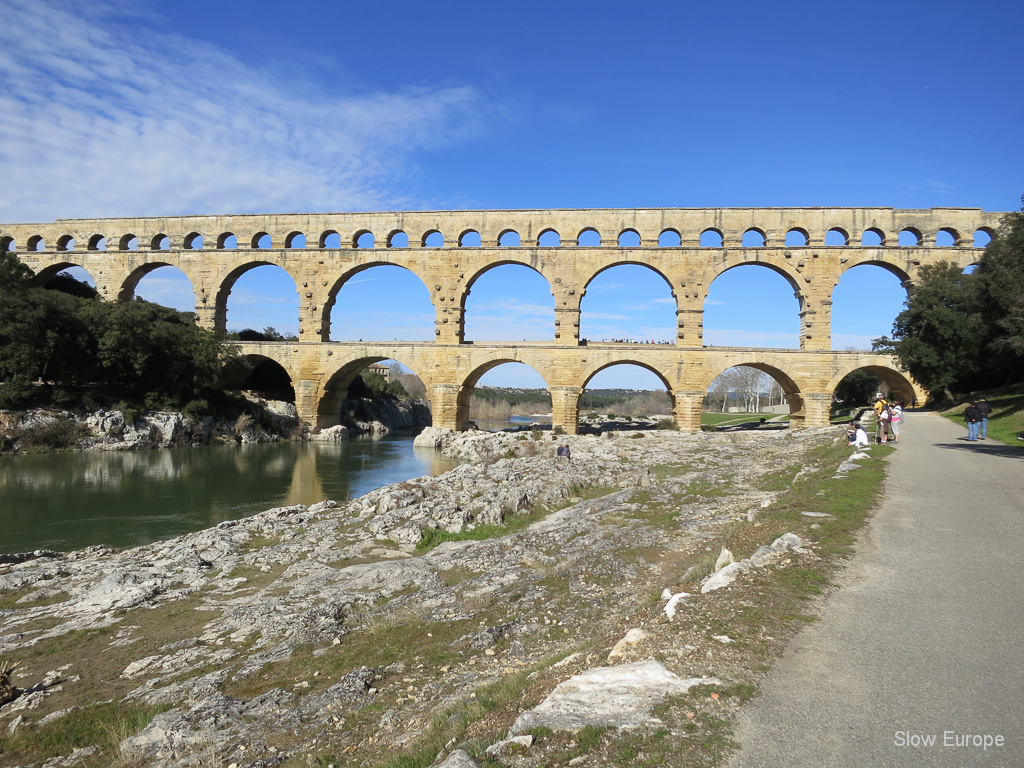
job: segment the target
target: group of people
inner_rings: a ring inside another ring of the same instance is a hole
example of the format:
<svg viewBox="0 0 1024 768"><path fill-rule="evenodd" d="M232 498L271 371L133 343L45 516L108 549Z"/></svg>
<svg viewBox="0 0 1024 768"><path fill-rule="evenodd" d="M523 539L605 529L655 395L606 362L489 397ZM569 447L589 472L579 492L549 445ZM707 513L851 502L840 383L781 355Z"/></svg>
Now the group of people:
<svg viewBox="0 0 1024 768"><path fill-rule="evenodd" d="M571 454L569 446L563 442L556 448L556 463L561 470L561 463L571 463Z"/></svg>
<svg viewBox="0 0 1024 768"><path fill-rule="evenodd" d="M976 401L970 401L964 412L964 416L968 431L968 435L967 440L972 441L983 440L987 438L987 429L988 419L991 413L991 407L986 398L982 397Z"/></svg>
<svg viewBox="0 0 1024 768"><path fill-rule="evenodd" d="M876 430L875 441L881 443L898 443L901 431L903 410L901 403L896 401L888 402L881 393L877 393L873 408L876 418ZM854 422L848 432L848 443L850 447L865 446L870 443L866 430L860 422Z"/></svg>

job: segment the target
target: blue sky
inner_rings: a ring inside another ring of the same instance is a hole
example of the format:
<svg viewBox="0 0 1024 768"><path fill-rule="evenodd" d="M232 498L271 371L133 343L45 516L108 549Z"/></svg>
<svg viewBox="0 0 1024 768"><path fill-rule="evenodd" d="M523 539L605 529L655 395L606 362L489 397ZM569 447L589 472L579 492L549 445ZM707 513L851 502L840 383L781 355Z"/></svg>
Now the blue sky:
<svg viewBox="0 0 1024 768"><path fill-rule="evenodd" d="M1024 187L1024 162L1019 135L1024 116L1019 36L1024 24L1024 4L1007 2L721 3L649 2L300 2L0 0L6 42L0 50L0 221L44 221L67 217L458 208L808 206L979 207L993 211L1018 209ZM706 343L796 346L796 302L789 287L765 269L743 267L714 282L704 312ZM589 338L671 338L673 319L668 289L651 273L625 266L601 276L584 297L582 331ZM551 292L531 272L508 268L481 278L469 298L467 338L551 338ZM432 311L416 297L423 286L371 269L334 310L334 338L429 337ZM835 295L833 334L836 348L859 347L889 330L905 294L894 278L879 270L858 268L845 277ZM230 296L229 325L295 328L295 289L266 268L248 274ZM189 286L158 270L141 283L139 295L186 308L192 305ZM609 375L609 385L647 386L642 377ZM488 383L524 383L508 373Z"/></svg>

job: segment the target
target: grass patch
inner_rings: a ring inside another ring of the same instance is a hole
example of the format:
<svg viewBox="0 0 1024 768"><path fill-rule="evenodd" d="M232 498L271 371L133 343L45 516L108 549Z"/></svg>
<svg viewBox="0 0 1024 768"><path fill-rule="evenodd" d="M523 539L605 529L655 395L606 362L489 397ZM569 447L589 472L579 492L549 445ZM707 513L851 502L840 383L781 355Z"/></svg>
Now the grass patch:
<svg viewBox="0 0 1024 768"><path fill-rule="evenodd" d="M1018 385L1011 387L976 392L957 402L951 407L941 412L943 416L963 426L966 434L966 424L963 418L963 412L968 400L976 400L981 397L986 397L992 407L992 412L988 421L987 437L1013 447L1024 449L1024 442L1016 437L1024 432L1024 386Z"/></svg>
<svg viewBox="0 0 1024 768"><path fill-rule="evenodd" d="M75 749L96 745L99 753L80 765L87 766L115 766L119 757L118 743L124 739L141 731L156 714L170 709L170 705L150 706L128 703L122 701L77 708L58 719L43 726L28 723L17 729L12 736L0 730L0 755L10 764L33 762L71 753Z"/></svg>

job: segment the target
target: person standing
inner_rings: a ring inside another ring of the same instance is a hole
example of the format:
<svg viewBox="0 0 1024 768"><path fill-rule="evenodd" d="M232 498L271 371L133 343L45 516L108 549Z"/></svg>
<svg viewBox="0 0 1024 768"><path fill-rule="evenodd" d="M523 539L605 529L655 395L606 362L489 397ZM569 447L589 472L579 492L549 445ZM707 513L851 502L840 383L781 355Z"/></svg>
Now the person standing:
<svg viewBox="0 0 1024 768"><path fill-rule="evenodd" d="M902 420L902 409L899 402L893 402L889 409L890 417L890 429L894 443L899 443L900 431Z"/></svg>
<svg viewBox="0 0 1024 768"><path fill-rule="evenodd" d="M982 397L977 402L976 407L980 416L980 429L978 437L981 439L987 439L987 427L988 419L992 409L986 398Z"/></svg>
<svg viewBox="0 0 1024 768"><path fill-rule="evenodd" d="M964 412L964 417L967 424L968 436L968 441L977 441L981 417L980 413L974 401L970 401Z"/></svg>
<svg viewBox="0 0 1024 768"><path fill-rule="evenodd" d="M879 434L880 442L884 444L888 442L891 414L889 409L887 406L882 408L879 414L878 419Z"/></svg>

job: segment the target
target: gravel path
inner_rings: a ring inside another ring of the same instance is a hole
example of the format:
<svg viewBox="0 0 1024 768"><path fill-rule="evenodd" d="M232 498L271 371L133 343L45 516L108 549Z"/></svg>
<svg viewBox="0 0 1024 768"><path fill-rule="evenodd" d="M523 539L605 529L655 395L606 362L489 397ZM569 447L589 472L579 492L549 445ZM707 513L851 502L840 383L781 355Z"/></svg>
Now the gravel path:
<svg viewBox="0 0 1024 768"><path fill-rule="evenodd" d="M966 430L933 413L909 413L885 488L885 498L858 547L858 553L842 579L842 588L828 600L819 621L799 634L768 678L759 697L739 717L736 736L742 747L729 764L730 768L821 766L1024 766L1024 610L1024 571L1021 550L1024 534L1024 451L993 442L966 442Z"/></svg>

